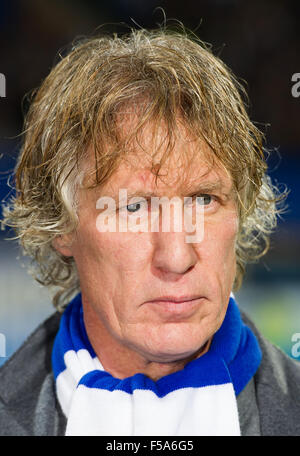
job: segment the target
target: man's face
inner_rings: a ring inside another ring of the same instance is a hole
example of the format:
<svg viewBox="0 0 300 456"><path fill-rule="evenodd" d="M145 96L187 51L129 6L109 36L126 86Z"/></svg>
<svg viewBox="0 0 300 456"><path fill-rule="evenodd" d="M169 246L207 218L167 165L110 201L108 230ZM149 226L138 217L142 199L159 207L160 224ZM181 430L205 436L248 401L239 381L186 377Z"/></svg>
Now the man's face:
<svg viewBox="0 0 300 456"><path fill-rule="evenodd" d="M184 128L180 126L169 169L162 168L163 183L159 178L155 184L155 176L150 172L146 156L140 149L136 151L134 166L125 160L103 189L80 190L79 209L79 225L74 237L70 253L74 256L80 280L84 310L93 316L92 343L98 336L102 345L121 352L125 348L132 356L155 362L167 362L185 359L198 351L218 329L223 322L236 271L235 244L238 226L237 212L231 178L221 167L209 167L206 158L211 151L204 143L188 141ZM193 194L200 196L206 195L204 199L204 239L198 243L187 243L185 232L161 232L99 232L95 223L100 210L95 207L100 196L114 196L118 207L118 189L126 189L128 193L137 192L142 196L149 191L160 197L186 196ZM179 303L153 302L159 298L170 296L187 301ZM180 160L184 153L195 157L189 167ZM144 128L144 139L147 144L151 126Z"/></svg>

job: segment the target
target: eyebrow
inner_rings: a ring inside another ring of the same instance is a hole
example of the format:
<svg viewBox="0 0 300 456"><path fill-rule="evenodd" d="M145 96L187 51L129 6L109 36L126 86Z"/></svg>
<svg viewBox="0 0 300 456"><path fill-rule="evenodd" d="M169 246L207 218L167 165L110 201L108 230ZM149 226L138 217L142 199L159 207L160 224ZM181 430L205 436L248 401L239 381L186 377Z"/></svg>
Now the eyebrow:
<svg viewBox="0 0 300 456"><path fill-rule="evenodd" d="M185 193L181 196L190 197L194 196L198 194L205 194L218 193L227 199L233 194L233 190L232 185L228 191L224 191L224 185L222 181L216 181L214 182L207 182L199 183L197 187L195 186L192 191ZM159 195L153 191L146 191L142 189L140 190L127 190L127 196L128 200L135 197L139 197L147 199L147 198L156 197L160 198L164 195ZM118 192L116 197L115 192L107 192L105 196L110 196L115 199L118 197Z"/></svg>

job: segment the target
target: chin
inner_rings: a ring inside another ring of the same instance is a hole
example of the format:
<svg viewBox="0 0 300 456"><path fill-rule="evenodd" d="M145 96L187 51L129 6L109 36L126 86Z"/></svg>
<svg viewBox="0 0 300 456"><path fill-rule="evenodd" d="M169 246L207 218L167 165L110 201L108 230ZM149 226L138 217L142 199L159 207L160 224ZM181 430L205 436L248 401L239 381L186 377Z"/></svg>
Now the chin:
<svg viewBox="0 0 300 456"><path fill-rule="evenodd" d="M198 349L193 348L195 349L186 349L185 351L181 350L171 350L164 349L166 350L161 350L158 352L154 352L148 355L147 357L149 361L157 363L171 363L187 360L187 362L191 361L192 359L197 357L199 351L200 352L201 352L201 348L196 348Z"/></svg>
<svg viewBox="0 0 300 456"><path fill-rule="evenodd" d="M177 339L168 338L168 340L160 339L156 344L152 342L151 347L147 346L148 352L148 357L151 356L151 361L156 362L172 362L178 360L182 360L191 357L202 350L207 341L207 338L199 340L199 337L196 339L179 338L181 339L175 338Z"/></svg>

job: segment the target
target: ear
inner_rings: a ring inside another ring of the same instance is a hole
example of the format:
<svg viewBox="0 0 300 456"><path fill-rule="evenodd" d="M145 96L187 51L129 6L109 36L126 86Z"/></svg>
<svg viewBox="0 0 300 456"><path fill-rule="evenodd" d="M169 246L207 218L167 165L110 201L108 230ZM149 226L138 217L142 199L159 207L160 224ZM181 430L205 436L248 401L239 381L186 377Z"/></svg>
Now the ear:
<svg viewBox="0 0 300 456"><path fill-rule="evenodd" d="M70 235L65 234L67 235L62 235L55 238L52 242L53 247L60 253L64 256L68 257L73 256L72 250L71 247L71 239Z"/></svg>

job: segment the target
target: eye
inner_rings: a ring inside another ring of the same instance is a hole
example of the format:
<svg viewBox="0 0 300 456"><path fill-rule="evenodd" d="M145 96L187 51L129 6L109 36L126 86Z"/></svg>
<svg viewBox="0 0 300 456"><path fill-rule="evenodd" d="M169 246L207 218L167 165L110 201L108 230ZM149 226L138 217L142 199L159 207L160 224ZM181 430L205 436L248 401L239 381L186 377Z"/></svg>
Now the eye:
<svg viewBox="0 0 300 456"><path fill-rule="evenodd" d="M208 194L201 194L196 196L197 204L207 206L214 200L213 196Z"/></svg>
<svg viewBox="0 0 300 456"><path fill-rule="evenodd" d="M121 208L120 211L124 213L129 213L133 214L138 212L143 213L144 213L145 210L147 213L148 205L148 204L146 200L136 200L138 201L134 201L127 205Z"/></svg>
<svg viewBox="0 0 300 456"><path fill-rule="evenodd" d="M196 201L198 206L208 206L212 204L216 199L217 198L212 195L208 194L197 194L191 197L187 197L185 205L188 206L190 206L194 204L196 199Z"/></svg>
<svg viewBox="0 0 300 456"><path fill-rule="evenodd" d="M138 203L134 203L126 206L127 211L131 213L137 212L141 207L141 203L139 201Z"/></svg>

